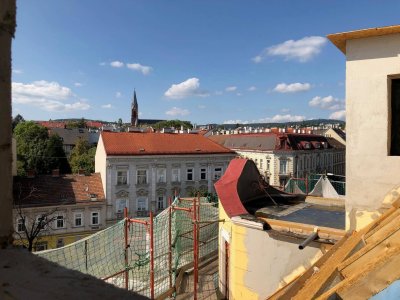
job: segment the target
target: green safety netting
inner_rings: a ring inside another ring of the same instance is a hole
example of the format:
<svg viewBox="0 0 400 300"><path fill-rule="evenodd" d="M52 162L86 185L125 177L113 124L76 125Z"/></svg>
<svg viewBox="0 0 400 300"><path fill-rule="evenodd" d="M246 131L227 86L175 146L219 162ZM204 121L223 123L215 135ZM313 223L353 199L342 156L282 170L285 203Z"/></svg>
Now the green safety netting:
<svg viewBox="0 0 400 300"><path fill-rule="evenodd" d="M315 186L323 175L316 174L312 174L307 177L307 180L302 178L290 178L285 186L285 192L299 194L307 194L314 190ZM340 195L345 195L345 189L346 183L342 181L335 181L328 178L329 181L339 196Z"/></svg>
<svg viewBox="0 0 400 300"><path fill-rule="evenodd" d="M75 270L103 279L121 288L125 288L125 270L128 270L128 289L136 292L142 295L150 297L150 235L149 228L143 224L129 222L128 235L127 265L125 259L125 219L108 228L76 242L61 248L37 252L37 255L67 268ZM186 211L172 210L171 217L171 239L172 243L171 252L172 261L170 270L169 255L170 251L169 242L169 221L170 211L168 207L154 218L154 293L156 297L169 290L175 283L176 272L182 267L193 262L193 248L194 240L192 215ZM200 198L198 224L199 232L198 236L199 252L199 259L214 252L218 249L218 211L217 204L209 202L207 198ZM173 207L193 208L193 200L176 198L172 203Z"/></svg>

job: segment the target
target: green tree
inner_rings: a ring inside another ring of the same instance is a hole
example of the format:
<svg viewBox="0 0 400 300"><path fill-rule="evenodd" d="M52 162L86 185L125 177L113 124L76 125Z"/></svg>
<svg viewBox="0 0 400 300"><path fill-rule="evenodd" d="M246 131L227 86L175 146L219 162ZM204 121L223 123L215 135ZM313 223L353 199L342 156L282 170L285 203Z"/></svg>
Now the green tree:
<svg viewBox="0 0 400 300"><path fill-rule="evenodd" d="M193 127L193 126L190 121L172 120L167 120L165 121L161 121L155 124L154 123L154 128L159 129L165 128L172 127L179 129L182 125L184 129L192 129Z"/></svg>
<svg viewBox="0 0 400 300"><path fill-rule="evenodd" d="M84 118L79 119L81 120L75 121L68 121L66 125L67 128L86 128L87 126L87 124Z"/></svg>
<svg viewBox="0 0 400 300"><path fill-rule="evenodd" d="M18 114L13 118L12 123L12 129L14 130L17 125L21 122L25 122L24 118L19 114Z"/></svg>
<svg viewBox="0 0 400 300"><path fill-rule="evenodd" d="M72 151L71 151L69 163L71 167L73 173L77 173L81 170L83 170L87 173L93 173L95 168L94 164L94 160L96 149L96 147L91 147L87 140L78 139Z"/></svg>
<svg viewBox="0 0 400 300"><path fill-rule="evenodd" d="M47 129L31 121L19 123L15 128L14 133L17 144L17 155L18 175L24 175L27 170L32 169L39 174L46 174L50 173L52 169L60 169L61 172L68 172L69 169L64 151L62 147L62 142L60 137L56 135L49 137Z"/></svg>

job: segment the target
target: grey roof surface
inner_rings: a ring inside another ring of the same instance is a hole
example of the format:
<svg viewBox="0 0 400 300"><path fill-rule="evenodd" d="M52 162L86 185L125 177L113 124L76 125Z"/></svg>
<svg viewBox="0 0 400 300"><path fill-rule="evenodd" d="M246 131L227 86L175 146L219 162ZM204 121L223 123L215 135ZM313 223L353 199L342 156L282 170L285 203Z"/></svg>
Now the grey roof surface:
<svg viewBox="0 0 400 300"><path fill-rule="evenodd" d="M70 129L66 128L53 128L49 130L51 134L58 134L63 140L63 144L66 145L75 145L77 140L79 139L83 139L89 142L91 142L89 130L85 128L74 128Z"/></svg>
<svg viewBox="0 0 400 300"><path fill-rule="evenodd" d="M207 137L225 147L232 149L237 149L260 150L274 150L276 146L276 137L275 133L270 135L216 135Z"/></svg>

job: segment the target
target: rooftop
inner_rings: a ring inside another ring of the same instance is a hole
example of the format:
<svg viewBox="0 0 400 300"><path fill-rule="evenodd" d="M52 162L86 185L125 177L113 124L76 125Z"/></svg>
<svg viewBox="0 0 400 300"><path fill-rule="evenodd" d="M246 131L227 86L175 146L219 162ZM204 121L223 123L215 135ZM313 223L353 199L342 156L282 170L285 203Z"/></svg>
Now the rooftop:
<svg viewBox="0 0 400 300"><path fill-rule="evenodd" d="M153 155L174 154L178 155L185 154L194 154L198 155L205 154L235 154L232 150L226 148L210 140L202 135L196 134L181 134L159 133L115 132L102 132L101 135L107 155Z"/></svg>
<svg viewBox="0 0 400 300"><path fill-rule="evenodd" d="M400 33L400 25L394 25L392 26L380 27L358 30L327 35L327 38L338 48L346 55L346 44L347 40L348 40L373 37L392 34L396 34Z"/></svg>
<svg viewBox="0 0 400 300"><path fill-rule="evenodd" d="M23 177L14 177L14 200L24 207L37 206L45 206L69 204L96 202L104 202L105 198L100 175L98 172L87 176L81 175L65 175L54 177L51 175L39 175L33 178Z"/></svg>

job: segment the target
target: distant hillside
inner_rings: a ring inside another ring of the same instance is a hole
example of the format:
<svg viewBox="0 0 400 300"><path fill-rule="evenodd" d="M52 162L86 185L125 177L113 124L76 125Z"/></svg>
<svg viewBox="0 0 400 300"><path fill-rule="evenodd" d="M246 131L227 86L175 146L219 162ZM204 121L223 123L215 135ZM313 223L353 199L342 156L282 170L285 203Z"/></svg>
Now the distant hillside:
<svg viewBox="0 0 400 300"><path fill-rule="evenodd" d="M340 120L324 119L312 119L314 120L309 120L294 122L289 122L277 123L278 122L271 123L259 123L237 124L222 124L218 125L218 127L227 129L231 129L244 126L259 127L268 127L266 128L276 127L280 128L297 126L302 127L310 127L329 124L339 124L341 127L345 125L345 121Z"/></svg>

